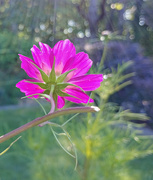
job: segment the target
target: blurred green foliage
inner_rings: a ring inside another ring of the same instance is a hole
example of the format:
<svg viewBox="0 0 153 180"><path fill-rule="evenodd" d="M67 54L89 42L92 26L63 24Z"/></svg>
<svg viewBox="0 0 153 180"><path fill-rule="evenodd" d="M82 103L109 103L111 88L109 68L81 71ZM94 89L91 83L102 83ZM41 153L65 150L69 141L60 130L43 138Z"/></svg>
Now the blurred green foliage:
<svg viewBox="0 0 153 180"><path fill-rule="evenodd" d="M132 62L118 66L117 70L105 70L104 82L101 87L92 94L101 110L100 113L79 115L73 119L70 123L66 124L65 129L69 134L78 152L78 163L77 170L74 172L75 160L64 152L58 145L48 126L33 128L22 134L23 137L13 145L9 151L0 157L0 179L5 180L27 179L31 180L54 179L94 180L92 179L115 180L146 180L153 179L152 163L153 155L152 137L144 136L137 130L139 125L132 124L129 120L145 120L149 118L142 114L137 114L126 111L114 104L106 102L112 94L131 83L129 79L133 74L122 75L122 73ZM152 39L152 21L148 20L150 13L144 15L147 10L152 9L152 2L139 0L121 3L116 0L109 0L104 4L105 13L102 18L101 9L94 9L98 17L101 17L96 27L95 31L90 29L91 20L93 16L89 13L90 2L95 2L100 3L100 1L83 1L75 0L71 1L27 0L18 1L14 0L10 1L2 0L0 6L0 104L12 103L16 102L19 91L14 88L16 82L25 77L25 75L20 69L20 62L17 54L19 53L30 57L30 48L39 41L47 42L49 44L54 44L56 40L61 39L70 38L73 42L76 38L90 37L91 33L97 33L95 37L100 39L102 30L118 31L118 34L126 36L128 40L132 39L143 44L146 48L151 49ZM0 133L1 135L35 118L43 115L40 109L34 108L22 108L10 111L0 111ZM74 154L74 151L71 144L66 136L58 136L59 140L66 149ZM10 140L0 145L0 152L1 152L14 140ZM69 117L64 116L53 121L63 124ZM140 23L145 16L145 24ZM58 132L62 132L58 129L53 127ZM146 52L151 55L151 50ZM146 11L140 11L142 9Z"/></svg>
<svg viewBox="0 0 153 180"><path fill-rule="evenodd" d="M29 50L31 47L32 41L28 40L28 41L24 38L19 37L18 35L13 35L15 34L5 31L0 34L0 67L2 71L6 73L6 76L11 73L14 74L18 72L19 70L19 66L18 68L19 62L17 62L19 52L24 54L27 55L31 55L30 51ZM16 75L18 75L17 73Z"/></svg>
<svg viewBox="0 0 153 180"><path fill-rule="evenodd" d="M11 104L17 103L18 101L18 99L17 98L21 96L20 92L19 92L15 86L15 85L21 78L25 77L25 75L23 71L21 71L20 64L20 62L18 58L18 54L19 52L29 56L30 52L29 50L31 47L32 41L27 41L27 40L23 38L19 38L18 35L13 35L13 33L10 33L5 31L5 32L0 33L0 105ZM11 47L10 45L11 43Z"/></svg>
<svg viewBox="0 0 153 180"><path fill-rule="evenodd" d="M71 139L77 151L77 159L78 163L76 171L74 170L75 164L75 159L67 154L60 148L53 135L49 126L37 127L30 129L22 134L22 138L15 143L8 152L0 156L0 177L5 180L22 179L36 180L48 179L50 180L55 179L63 180L61 179L88 180L98 179L111 180L136 180L134 179L145 180L152 179L153 177L152 165L153 153L152 136L145 136L139 128L144 126L142 125L136 125L128 120L135 120L135 119L144 121L148 119L144 114L138 114L125 110L113 103L108 103L107 100L111 94L124 86L131 74L124 76L122 80L121 80L112 76L121 77L122 72L132 63L130 62L119 66L116 72L112 71L107 71L106 78L107 80L96 92L92 94L93 98L99 95L97 102L101 110L97 113L79 114L68 123L64 125L64 129ZM10 112L2 111L0 113L0 121L1 125L0 129L1 135L35 118L43 115L43 111L35 107L31 108L21 108ZM75 155L73 146L65 134L62 132L60 128L52 127L58 133L57 135L58 139L67 151ZM72 116L63 116L53 120L54 123L62 124ZM3 143L0 147L0 153L13 141L10 140ZM111 92L105 90L111 88ZM48 109L48 104L44 105Z"/></svg>
<svg viewBox="0 0 153 180"><path fill-rule="evenodd" d="M131 113L129 118L128 112L123 111L112 104L106 104L98 114L79 115L70 123L66 126L66 130L68 131L77 150L78 156L78 164L77 171L74 170L75 163L74 159L65 153L57 144L48 126L41 127L36 127L23 133L21 139L13 145L10 150L0 157L0 177L5 180L22 179L37 180L48 179L70 179L86 179L90 180L94 179L119 180L132 180L137 179L142 180L146 180L153 177L152 168L152 160L153 156L151 155L153 151L152 143L152 138L144 137L137 134L141 132L135 131L133 125L124 120L132 119ZM1 133L15 128L22 124L26 123L34 118L42 115L39 109L23 108L5 113L6 111L0 112L1 122ZM59 136L59 139L65 148L72 153L74 153L71 145L65 136ZM0 151L4 150L12 140L10 140L0 145ZM69 117L62 117L59 119L55 119L54 122L62 123ZM138 115L139 119L144 119L144 116Z"/></svg>
<svg viewBox="0 0 153 180"><path fill-rule="evenodd" d="M40 0L1 0L0 3L0 105L16 103L16 97L20 96L19 91L15 90L14 84L11 84L10 80L14 83L26 76L20 69L20 62L17 54L22 54L31 57L30 50L33 44L37 45L39 41L45 42L52 46L59 40L68 38L77 45L77 44L82 42L81 39L90 39L89 43L95 40L95 39L103 41L102 31L106 30L119 35L124 36L126 40L134 41L142 44L145 49L145 54L152 55L153 30L152 15L153 4L151 0L144 1L142 0L135 0L131 1L125 0L123 2L116 0L70 0L72 1L66 0L44 0L43 2Z"/></svg>

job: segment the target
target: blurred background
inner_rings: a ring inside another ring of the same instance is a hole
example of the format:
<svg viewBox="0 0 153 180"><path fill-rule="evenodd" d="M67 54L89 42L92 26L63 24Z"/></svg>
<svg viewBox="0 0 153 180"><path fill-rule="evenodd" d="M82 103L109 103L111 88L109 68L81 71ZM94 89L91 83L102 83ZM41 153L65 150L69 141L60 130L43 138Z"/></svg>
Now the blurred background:
<svg viewBox="0 0 153 180"><path fill-rule="evenodd" d="M27 77L25 72L21 68L21 63L17 54L21 54L32 58L30 49L34 44L38 46L38 42L40 41L53 47L56 42L62 39L70 39L74 44L78 52L83 51L89 54L89 57L94 61L93 72L100 66L100 70L104 75L104 83L102 83L102 89L96 92L95 99L97 105L104 103L105 114L99 114L101 121L114 120L119 109L115 105L122 107L122 111L129 109L131 113L139 114L138 118L135 118L134 114L126 114L130 120L139 124L146 123L149 128L145 134L150 130L152 135L153 121L153 20L153 0L0 0L0 119L2 124L1 129L2 134L21 125L22 120L26 122L43 115L37 108L33 111L30 109L25 109L22 104L27 102L20 99L24 95L15 87L16 83L22 79ZM96 132L88 125L83 124L84 129L80 130L80 125L71 124L76 130L72 133L81 158L85 156L85 160L81 163L80 167L84 167L84 171L80 169L78 174L72 170L74 163L69 156L64 156L58 145L53 147L51 144L56 144L54 137L46 141L46 136L51 136L49 130L41 130L41 138L35 137L40 134L40 129L36 128L27 135L17 147L13 149L14 151L3 156L0 160L0 180L15 179L63 179L63 173L67 179L80 179L85 180L89 179L120 180L153 180L153 163L153 156L144 156L152 153L152 140L144 140L140 143L138 135L131 135L131 130L126 130L121 135L116 135L119 130L111 127L107 128L105 121L103 132L101 136L97 134L100 130ZM86 130L95 136L89 143L87 135L83 136ZM88 157L90 152L84 151L89 145L94 153L92 157ZM105 137L100 146L95 139L95 138ZM99 152L92 149L94 147L100 148ZM87 176L89 168L91 168L91 175ZM82 144L78 141L79 137L83 139ZM123 114L119 114L118 119L123 118ZM42 146L49 146L48 150L42 148ZM96 101L96 97L100 98L101 102ZM89 160L95 160L93 165ZM67 141L63 141L68 148ZM121 147L119 156L118 147ZM142 144L141 147L135 145ZM49 164L54 161L54 165ZM108 173L112 171L112 176ZM110 102L115 104L108 105ZM96 123L95 127L100 126ZM23 153L14 153L19 151ZM69 127L69 131L73 127ZM103 156L99 155L103 152ZM128 156L130 158L123 159ZM139 158L137 159L131 162L135 158ZM80 131L80 136L77 132ZM114 152L111 151L114 147ZM65 120L59 119L63 122ZM139 152L141 150L146 152ZM8 172L12 174L7 175ZM128 154L129 152L134 154Z"/></svg>
<svg viewBox="0 0 153 180"><path fill-rule="evenodd" d="M22 54L31 57L30 49L35 43L37 46L39 41L46 43L53 47L58 40L69 38L77 47L77 51L86 51L95 64L101 60L105 42L105 38L104 36L110 33L110 38L107 44L107 51L105 59L104 68L117 67L117 64L131 60L133 61L133 65L126 72L134 72L137 74L132 78L133 84L121 91L110 97L111 101L116 102L126 108L130 109L134 112L147 113L153 120L153 82L153 62L152 58L153 54L153 18L152 20L153 2L149 0L74 0L20 0L0 0L0 106L19 103L19 99L22 95L15 85L19 80L23 79L26 75L20 67L20 61L17 54Z"/></svg>

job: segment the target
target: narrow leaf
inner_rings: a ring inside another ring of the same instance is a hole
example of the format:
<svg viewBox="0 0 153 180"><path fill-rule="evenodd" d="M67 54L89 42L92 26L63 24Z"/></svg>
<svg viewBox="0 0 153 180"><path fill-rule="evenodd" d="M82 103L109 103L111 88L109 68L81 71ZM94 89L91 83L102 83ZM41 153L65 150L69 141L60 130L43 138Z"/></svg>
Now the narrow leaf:
<svg viewBox="0 0 153 180"><path fill-rule="evenodd" d="M4 151L0 153L0 157L2 155L10 149L13 144L21 138L21 136L19 137L9 145L9 147L4 150Z"/></svg>
<svg viewBox="0 0 153 180"><path fill-rule="evenodd" d="M56 85L56 89L58 89L62 90L66 88L68 86L73 86L78 88L82 90L81 91L85 92L81 87L74 84L66 83L60 83Z"/></svg>
<svg viewBox="0 0 153 180"><path fill-rule="evenodd" d="M68 154L72 157L75 158L75 156L70 153L70 152L66 150L64 146L61 144L56 135L54 130L53 130L51 126L50 127L52 132L56 140L62 149Z"/></svg>
<svg viewBox="0 0 153 180"><path fill-rule="evenodd" d="M60 90L56 90L57 94L62 97L69 97L72 96Z"/></svg>
<svg viewBox="0 0 153 180"><path fill-rule="evenodd" d="M46 94L42 93L44 94L38 93L36 94L34 94L22 97L21 99L27 98L30 97L36 96L36 95L44 97L48 99L50 99L50 96ZM45 92L45 91L44 90L44 92Z"/></svg>
<svg viewBox="0 0 153 180"><path fill-rule="evenodd" d="M40 96L42 94L39 93L35 93L37 94L34 94L22 97L20 98L22 99L35 96L37 95Z"/></svg>
<svg viewBox="0 0 153 180"><path fill-rule="evenodd" d="M59 96L64 97L71 97L81 100L80 98L73 96L60 90L57 90L56 92Z"/></svg>
<svg viewBox="0 0 153 180"><path fill-rule="evenodd" d="M70 70L64 73L60 76L57 78L57 83L62 83L68 74L73 71L77 69L73 69L71 70Z"/></svg>
<svg viewBox="0 0 153 180"><path fill-rule="evenodd" d="M38 82L24 81L32 84L35 84L39 86L43 89L46 89L47 87L47 85L43 83L39 82Z"/></svg>

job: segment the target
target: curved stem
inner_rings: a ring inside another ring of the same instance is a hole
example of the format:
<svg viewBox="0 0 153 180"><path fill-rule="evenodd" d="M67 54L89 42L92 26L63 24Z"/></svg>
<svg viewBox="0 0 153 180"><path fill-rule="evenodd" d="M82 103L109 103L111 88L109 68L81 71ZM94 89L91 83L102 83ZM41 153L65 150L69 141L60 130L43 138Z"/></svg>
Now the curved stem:
<svg viewBox="0 0 153 180"><path fill-rule="evenodd" d="M103 52L101 60L98 66L99 66L98 71L99 73L101 71L103 66L104 66L104 62L106 57L107 49L107 41L106 44L104 44Z"/></svg>
<svg viewBox="0 0 153 180"><path fill-rule="evenodd" d="M52 132L56 140L62 149L68 154L72 157L75 158L75 156L70 153L70 152L66 150L62 144L61 144L56 135L52 127L50 126Z"/></svg>
<svg viewBox="0 0 153 180"><path fill-rule="evenodd" d="M54 112L55 110L55 102L52 96L52 94L50 94L49 99L51 103L51 109L49 113L47 114L50 114ZM45 122L44 122L38 125L39 126L41 127L47 124L49 124L49 122L47 121ZM46 116L46 113L45 114Z"/></svg>
<svg viewBox="0 0 153 180"><path fill-rule="evenodd" d="M10 144L5 150L0 153L0 157L2 155L11 148L12 145L21 138L21 136L19 137Z"/></svg>
<svg viewBox="0 0 153 180"><path fill-rule="evenodd" d="M64 115L76 113L98 112L100 109L98 107L92 106L90 107L77 107L69 108L61 110L59 110L50 114L48 114L44 116L37 118L30 122L22 126L21 126L18 128L4 135L0 136L0 143L1 143L21 133L29 129L42 123L52 119L59 116Z"/></svg>
<svg viewBox="0 0 153 180"><path fill-rule="evenodd" d="M50 112L49 113L49 114L54 112L55 110L55 102L51 94L50 96L51 108Z"/></svg>

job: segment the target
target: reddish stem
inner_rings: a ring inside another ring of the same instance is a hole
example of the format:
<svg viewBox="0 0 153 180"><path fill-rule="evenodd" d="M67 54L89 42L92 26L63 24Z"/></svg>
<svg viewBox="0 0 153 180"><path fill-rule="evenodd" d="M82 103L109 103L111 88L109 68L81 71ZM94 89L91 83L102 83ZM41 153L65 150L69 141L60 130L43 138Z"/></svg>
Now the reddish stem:
<svg viewBox="0 0 153 180"><path fill-rule="evenodd" d="M38 125L44 122L52 119L59 116L68 114L79 113L95 112L99 111L99 108L94 106L90 106L92 107L77 107L69 108L57 111L50 114L48 114L44 116L37 118L22 126L21 126L18 128L4 135L0 136L0 143L1 143L19 134L24 131L28 130L28 129Z"/></svg>

